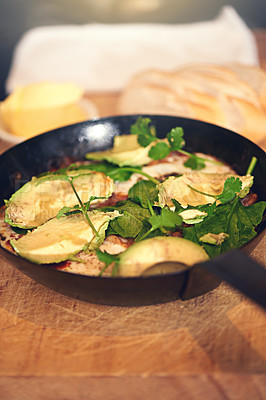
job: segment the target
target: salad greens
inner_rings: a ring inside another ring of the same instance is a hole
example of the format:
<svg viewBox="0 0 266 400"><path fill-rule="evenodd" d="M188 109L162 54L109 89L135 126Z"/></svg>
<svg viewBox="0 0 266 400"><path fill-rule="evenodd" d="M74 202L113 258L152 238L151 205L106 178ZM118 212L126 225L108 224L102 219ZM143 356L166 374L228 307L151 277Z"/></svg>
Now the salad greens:
<svg viewBox="0 0 266 400"><path fill-rule="evenodd" d="M65 218L74 214L83 214L96 239L99 237L99 233L91 221L90 214L92 204L97 200L107 199L112 193L104 197L90 196L87 202L83 202L75 185L75 179L80 178L79 171L82 170L83 176L93 174L93 171L101 172L111 178L111 182L127 182L134 173L144 177L129 188L127 199L111 205L97 205L97 209L104 214L115 210L120 217L111 217L106 230L106 235L117 235L123 238L133 239L137 242L158 236L171 236L174 232L186 239L203 247L209 257L214 257L228 250L241 247L256 236L256 227L262 220L266 206L266 202L262 201L245 207L241 199L248 194L250 186L253 182L252 172L256 164L256 158L253 157L247 171L246 178L251 183L244 185L240 177L232 175L222 180L223 185L219 194L214 194L202 191L190 184L186 183L191 193L198 193L208 197L204 204L193 206L188 202L186 206L175 198L169 197L170 203L158 203L162 182L146 173L138 166L119 166L113 163L105 161L93 162L86 165L73 164L54 172L40 175L38 185L42 183L42 176L45 181L61 180L69 182L75 196L77 204L62 207L56 215L56 219ZM139 118L131 127L130 133L137 136L138 144L143 147L151 146L148 155L152 160L160 160L164 158L171 152L176 151L189 157L184 163L185 166L196 171L202 170L207 162L211 162L221 166L220 161L210 160L182 150L185 144L183 128L178 127L174 128L166 135L166 139L157 139L156 131L149 118ZM105 266L101 271L100 276L112 263L114 276L119 262L119 255L113 255L99 249L95 250L100 261L104 262ZM199 176L204 172L194 172L199 183ZM170 184L170 193L174 193ZM210 197L214 201L209 201Z"/></svg>
<svg viewBox="0 0 266 400"><path fill-rule="evenodd" d="M152 143L152 142L156 141L156 144L153 145L149 151L149 155L152 159L157 160L165 158L170 152L174 151L178 151L182 154L189 156L188 160L184 164L185 166L195 170L199 170L205 168L205 161L221 165L221 163L217 161L213 160L209 160L204 158L188 152L181 149L184 147L185 143L183 136L184 134L183 129L180 127L173 128L166 136L167 142L162 139L158 139L156 135L156 129L154 126L150 126L151 122L150 118L145 118L139 117L136 122L132 125L130 130L131 134L136 134L138 137L138 142L142 147L146 147Z"/></svg>

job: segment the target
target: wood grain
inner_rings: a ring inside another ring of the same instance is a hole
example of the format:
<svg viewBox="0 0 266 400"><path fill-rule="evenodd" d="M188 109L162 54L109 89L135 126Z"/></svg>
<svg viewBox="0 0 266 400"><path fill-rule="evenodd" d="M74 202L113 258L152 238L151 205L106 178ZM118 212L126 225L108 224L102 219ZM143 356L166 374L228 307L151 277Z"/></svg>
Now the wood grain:
<svg viewBox="0 0 266 400"><path fill-rule="evenodd" d="M111 307L92 304L75 300L56 293L31 280L0 258L0 400L54 400L63 399L88 400L153 399L174 400L181 396L183 400L201 399L230 400L264 400L266 391L266 313L242 295L224 283L208 294L185 302L179 301L143 307ZM90 94L104 117L114 113L118 93L100 94ZM266 67L266 31L256 31L262 65ZM253 257L265 264L265 236L263 241L255 246L252 252ZM11 144L0 142L1 152Z"/></svg>

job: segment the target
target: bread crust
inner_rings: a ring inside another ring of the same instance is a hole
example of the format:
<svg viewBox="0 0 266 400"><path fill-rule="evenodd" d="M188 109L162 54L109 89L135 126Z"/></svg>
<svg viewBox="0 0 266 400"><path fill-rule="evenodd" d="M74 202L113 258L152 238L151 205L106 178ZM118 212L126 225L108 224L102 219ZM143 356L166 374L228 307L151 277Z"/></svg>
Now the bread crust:
<svg viewBox="0 0 266 400"><path fill-rule="evenodd" d="M257 143L262 143L266 136L266 73L258 67L249 66L240 64L231 64L226 66L205 64L191 64L174 71L169 71L154 69L143 71L133 77L121 93L117 105L117 114L166 114L197 119L225 127L242 135Z"/></svg>

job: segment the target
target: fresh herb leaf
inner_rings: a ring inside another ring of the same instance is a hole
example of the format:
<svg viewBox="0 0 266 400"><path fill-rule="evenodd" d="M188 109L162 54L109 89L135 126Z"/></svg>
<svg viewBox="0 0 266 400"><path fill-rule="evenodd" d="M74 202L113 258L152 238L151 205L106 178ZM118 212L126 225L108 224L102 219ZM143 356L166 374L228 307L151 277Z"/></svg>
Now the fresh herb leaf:
<svg viewBox="0 0 266 400"><path fill-rule="evenodd" d="M189 158L185 161L184 166L185 166L194 170L200 170L204 168L205 166L205 162L199 157L193 154L191 154Z"/></svg>
<svg viewBox="0 0 266 400"><path fill-rule="evenodd" d="M242 187L242 183L240 179L236 177L231 176L225 180L222 192L218 195L215 195L203 192L194 188L190 185L187 185L188 187L196 192L215 199L220 201L223 204L230 202L235 199L236 195L240 192Z"/></svg>
<svg viewBox="0 0 266 400"><path fill-rule="evenodd" d="M143 236L138 239L142 240L148 236L149 236L149 234L157 229L172 229L178 227L176 226L181 226L182 222L182 218L176 213L164 207L159 215L154 215L149 218L148 221L150 223L151 227Z"/></svg>
<svg viewBox="0 0 266 400"><path fill-rule="evenodd" d="M179 215L172 211L166 208L163 208L160 215L155 215L149 218L149 222L151 223L152 227L153 230L161 227L168 228L175 228L176 226L180 226L182 223L182 219Z"/></svg>
<svg viewBox="0 0 266 400"><path fill-rule="evenodd" d="M213 160L206 159L202 157L199 157L182 149L185 143L183 136L184 133L182 128L180 127L173 128L166 136L168 140L168 144L164 141L156 137L156 129L152 126L150 127L151 120L149 118L145 118L139 117L136 122L136 123L131 126L131 134L135 134L138 135L138 142L142 147L146 147L154 141L158 142L153 146L152 146L149 152L149 156L155 160L162 159L168 155L172 151L178 151L183 154L189 156L189 158L184 165L193 169L199 170L205 167L205 162L208 162L220 165L223 163Z"/></svg>
<svg viewBox="0 0 266 400"><path fill-rule="evenodd" d="M173 151L179 151L185 144L185 142L183 138L184 133L182 128L180 127L175 127L177 128L173 128L167 135L167 138L170 146L170 150Z"/></svg>
<svg viewBox="0 0 266 400"><path fill-rule="evenodd" d="M151 228L151 224L148 222L148 218L147 220L143 220L142 223L143 224L141 229L139 233L136 237L135 240L136 242L140 241L144 236L144 238L148 236L150 238L158 236L162 236L162 230L159 228L151 231L150 228ZM147 232L147 236L146 235Z"/></svg>
<svg viewBox="0 0 266 400"><path fill-rule="evenodd" d="M107 176L111 177L113 180L120 181L125 181L129 180L131 176L134 172L127 169L122 168L118 168L118 166L114 164L110 163L106 161L107 162L95 163L87 164L72 168L69 170L78 170L80 169L85 170L87 169L93 171L102 172ZM135 169L140 170L141 172L141 168L135 167Z"/></svg>
<svg viewBox="0 0 266 400"><path fill-rule="evenodd" d="M115 263L113 270L114 272L115 267L117 264L119 260L119 256L110 254L107 252L106 251L102 252L101 250L97 249L96 250L96 254L99 260L105 263L105 265L102 269L99 274L100 277L103 273L108 267L110 265L113 263Z"/></svg>
<svg viewBox="0 0 266 400"><path fill-rule="evenodd" d="M187 208L183 208L179 202L175 199L171 199L171 200L175 207L175 212L178 213L183 211Z"/></svg>
<svg viewBox="0 0 266 400"><path fill-rule="evenodd" d="M135 124L131 125L131 126L130 130L131 134L135 134L138 135L138 142L142 147L146 147L151 143L156 140L155 128L150 126L151 121L150 118L145 118L139 117L135 123Z"/></svg>
<svg viewBox="0 0 266 400"><path fill-rule="evenodd" d="M74 205L73 210L78 210L79 207L81 211L84 215L89 225L98 238L99 234L92 223L89 217L87 212L87 208L83 203L74 185L73 181L80 176L78 175L73 177L66 175L51 175L48 180L60 180L67 181L69 182L74 193L78 201L80 207L75 206ZM72 210L66 210L66 207L62 212L62 208L57 215L59 214L59 218L67 212L69 212ZM94 199L97 197L93 196L89 199L89 203ZM39 184L43 181L42 178L38 184ZM45 177L44 180L47 180L47 177Z"/></svg>
<svg viewBox="0 0 266 400"><path fill-rule="evenodd" d="M126 200L117 203L115 207L106 207L101 210L117 210L124 215L111 221L107 230L107 235L113 234L121 236L125 238L134 238L138 235L141 230L143 226L143 221L151 216L150 210L144 208L130 200Z"/></svg>
<svg viewBox="0 0 266 400"><path fill-rule="evenodd" d="M240 179L232 176L232 177L227 178L224 184L223 190L221 194L216 196L216 199L221 201L222 205L223 204L227 203L233 200L236 196L236 194L240 192L242 187L242 183Z"/></svg>
<svg viewBox="0 0 266 400"><path fill-rule="evenodd" d="M129 171L135 173L137 173L145 177L156 184L160 183L159 181L148 174L144 172L140 169L136 167L121 167L115 169L111 172L109 174L110 177L114 179L114 174L119 173L125 171Z"/></svg>
<svg viewBox="0 0 266 400"><path fill-rule="evenodd" d="M240 248L256 236L256 227L262 220L266 206L266 202L259 202L247 207L243 206L239 198L237 196L233 203L233 209L232 207L232 203L222 204L218 206L215 213L211 216L206 217L204 221L191 227L185 228L183 230L183 236L187 239L203 245L203 246L210 257L214 257L224 252L234 248ZM219 234L222 232L227 234L230 236L219 246L215 246L205 243L200 243L199 239L208 233Z"/></svg>
<svg viewBox="0 0 266 400"><path fill-rule="evenodd" d="M155 160L163 159L164 158L170 153L170 149L166 142L159 142L152 146L148 153L149 157Z"/></svg>
<svg viewBox="0 0 266 400"><path fill-rule="evenodd" d="M128 197L133 201L136 203L140 204L142 207L147 208L151 211L151 215L152 214L154 213L150 210L153 204L156 200L158 195L158 192L157 185L150 181L141 180L131 187L128 193Z"/></svg>
<svg viewBox="0 0 266 400"><path fill-rule="evenodd" d="M68 215L74 211L75 210L80 210L80 206L78 205L77 205L73 207L69 207L65 206L59 210L59 212L57 214L56 218L58 219L66 215Z"/></svg>

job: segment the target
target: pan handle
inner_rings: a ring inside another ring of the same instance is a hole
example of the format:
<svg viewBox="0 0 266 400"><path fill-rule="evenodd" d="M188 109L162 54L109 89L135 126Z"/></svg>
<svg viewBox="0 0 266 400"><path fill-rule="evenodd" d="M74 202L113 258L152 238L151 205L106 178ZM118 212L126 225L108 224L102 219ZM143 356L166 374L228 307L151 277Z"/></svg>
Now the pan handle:
<svg viewBox="0 0 266 400"><path fill-rule="evenodd" d="M239 250L233 250L216 258L212 259L207 262L201 263L200 266L224 280L232 286L247 296L262 307L266 309L266 269Z"/></svg>

